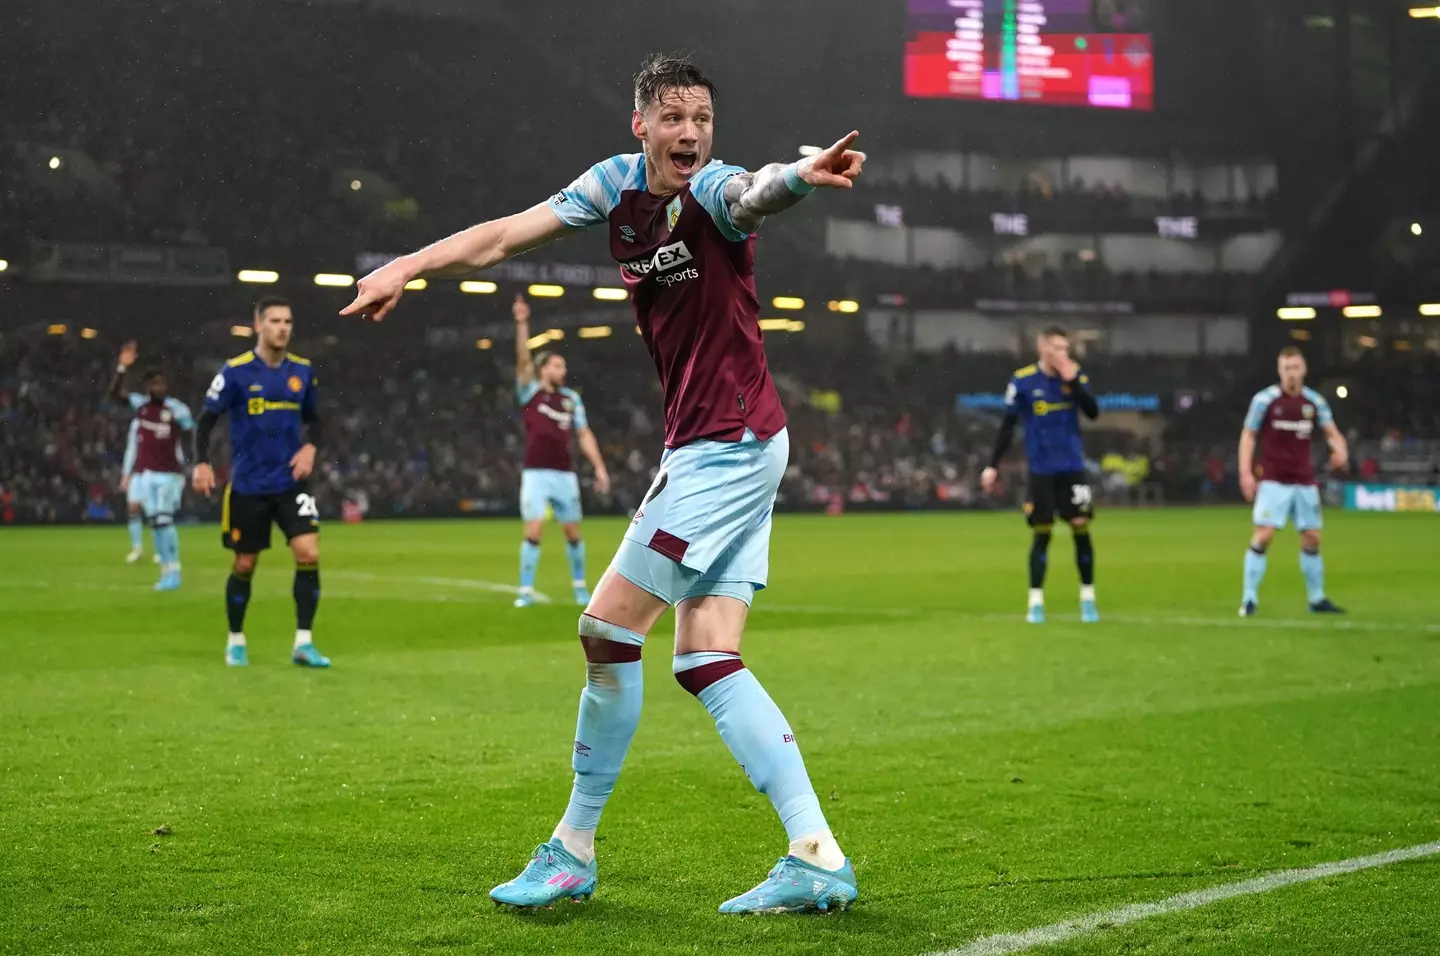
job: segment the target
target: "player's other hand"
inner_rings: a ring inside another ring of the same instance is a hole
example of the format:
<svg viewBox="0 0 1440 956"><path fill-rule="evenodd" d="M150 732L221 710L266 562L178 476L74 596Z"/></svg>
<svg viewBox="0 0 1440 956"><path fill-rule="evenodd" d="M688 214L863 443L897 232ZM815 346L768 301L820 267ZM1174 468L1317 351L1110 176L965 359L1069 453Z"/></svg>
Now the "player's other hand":
<svg viewBox="0 0 1440 956"><path fill-rule="evenodd" d="M359 280L355 300L340 311L341 315L359 315L376 322L382 321L395 307L403 294L405 285L415 277L408 262L403 257L390 262Z"/></svg>
<svg viewBox="0 0 1440 956"><path fill-rule="evenodd" d="M594 489L596 493L603 496L609 494L611 487L611 481L607 471L601 470L596 472L594 480Z"/></svg>
<svg viewBox="0 0 1440 956"><path fill-rule="evenodd" d="M1051 360L1055 371L1064 382L1073 382L1079 374L1078 364L1068 355L1058 355Z"/></svg>
<svg viewBox="0 0 1440 956"><path fill-rule="evenodd" d="M1332 452L1329 460L1330 468L1337 473L1343 473L1347 471L1349 465L1347 452L1336 450Z"/></svg>
<svg viewBox="0 0 1440 956"><path fill-rule="evenodd" d="M1246 472L1242 472L1239 477L1241 492L1246 502L1253 502L1255 498L1257 487L1257 482L1254 475Z"/></svg>
<svg viewBox="0 0 1440 956"><path fill-rule="evenodd" d="M124 343L119 353L118 364L127 369L134 365L138 357L138 346L136 341L132 340Z"/></svg>
<svg viewBox="0 0 1440 956"><path fill-rule="evenodd" d="M289 463L292 472L292 476L297 482L309 477L313 470L316 448L313 444L305 444L292 458Z"/></svg>
<svg viewBox="0 0 1440 956"><path fill-rule="evenodd" d="M212 467L208 464L198 463L193 468L191 478L192 487L198 493L207 497L213 492L215 485L215 479Z"/></svg>
<svg viewBox="0 0 1440 956"><path fill-rule="evenodd" d="M981 474L981 485L982 491L988 494L994 490L998 477L998 472L996 468L992 467L986 467Z"/></svg>
<svg viewBox="0 0 1440 956"><path fill-rule="evenodd" d="M512 308L512 315L517 325L523 323L528 322L531 316L531 309L522 294L517 293Z"/></svg>
<svg viewBox="0 0 1440 956"><path fill-rule="evenodd" d="M827 149L800 162L797 170L801 179L812 186L849 189L861 171L865 157L865 153L848 148L859 138L859 131L852 131Z"/></svg>

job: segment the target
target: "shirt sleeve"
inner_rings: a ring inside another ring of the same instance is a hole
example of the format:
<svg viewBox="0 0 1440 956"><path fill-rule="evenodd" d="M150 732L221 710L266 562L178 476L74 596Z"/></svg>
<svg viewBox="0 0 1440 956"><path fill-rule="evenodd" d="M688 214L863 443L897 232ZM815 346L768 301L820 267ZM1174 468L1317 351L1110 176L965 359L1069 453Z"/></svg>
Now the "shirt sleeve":
<svg viewBox="0 0 1440 956"><path fill-rule="evenodd" d="M316 412L318 402L317 393L318 381L313 369L307 379L306 385L301 402L301 412L302 420L307 420Z"/></svg>
<svg viewBox="0 0 1440 956"><path fill-rule="evenodd" d="M1020 385L1018 378L1012 377L1004 393L1004 404L1007 415L1021 415L1028 406L1019 401Z"/></svg>
<svg viewBox="0 0 1440 956"><path fill-rule="evenodd" d="M517 382L516 389L516 395L518 404L523 407L537 394L540 389L540 385L532 379L530 382Z"/></svg>
<svg viewBox="0 0 1440 956"><path fill-rule="evenodd" d="M1268 390L1262 390L1253 397L1244 421L1244 428L1253 431L1259 431L1264 422L1265 415L1271 402Z"/></svg>
<svg viewBox="0 0 1440 956"><path fill-rule="evenodd" d="M1309 391L1308 396L1316 407L1318 424L1322 427L1328 427L1334 424L1334 416L1328 400L1317 392Z"/></svg>
<svg viewBox="0 0 1440 956"><path fill-rule="evenodd" d="M621 194L634 162L633 155L617 155L593 166L568 186L550 198L549 206L558 219L567 227L580 228L606 223L610 212L619 204Z"/></svg>
<svg viewBox="0 0 1440 956"><path fill-rule="evenodd" d="M745 241L750 233L738 229L733 222L728 204L724 198L725 185L733 177L748 172L744 168L726 164L715 159L697 172L690 182L690 194L701 204L726 238L732 241Z"/></svg>
<svg viewBox="0 0 1440 956"><path fill-rule="evenodd" d="M138 420L132 420L127 431L127 441L122 466L122 476L128 476L133 472L138 452Z"/></svg>
<svg viewBox="0 0 1440 956"><path fill-rule="evenodd" d="M567 395L574 404L572 423L572 428L577 431L581 429L588 428L588 419L584 404L579 394L571 390L567 390Z"/></svg>
<svg viewBox="0 0 1440 956"><path fill-rule="evenodd" d="M137 392L130 392L127 398L129 405L132 410L137 410L148 401L148 397Z"/></svg>
<svg viewBox="0 0 1440 956"><path fill-rule="evenodd" d="M203 410L223 415L230 408L233 403L235 395L239 387L235 379L235 370L227 365L222 367L210 384L205 396Z"/></svg>
<svg viewBox="0 0 1440 956"><path fill-rule="evenodd" d="M166 404L173 415L178 426L183 430L192 430L195 426L194 418L188 405L170 397Z"/></svg>

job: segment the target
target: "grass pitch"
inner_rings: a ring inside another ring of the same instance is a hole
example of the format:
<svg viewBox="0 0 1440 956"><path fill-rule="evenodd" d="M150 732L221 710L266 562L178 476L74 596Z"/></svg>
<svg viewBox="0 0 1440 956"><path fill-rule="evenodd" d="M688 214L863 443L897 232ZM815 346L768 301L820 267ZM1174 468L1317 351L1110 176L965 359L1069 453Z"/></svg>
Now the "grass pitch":
<svg viewBox="0 0 1440 956"><path fill-rule="evenodd" d="M1276 540L1258 620L1235 619L1248 518L1240 510L1107 512L1095 527L1101 625L1079 625L1069 536L1058 532L1051 551L1050 624L1023 624L1027 533L1017 514L780 517L772 552L772 587L756 600L744 656L793 723L825 809L860 878L861 902L851 913L821 918L721 918L714 907L759 880L786 845L768 802L749 787L701 707L670 678L668 617L649 640L645 717L599 835L600 887L594 902L523 915L493 909L486 891L514 874L558 819L568 793L575 704L583 677L573 606L509 607L520 527L510 522L383 523L327 527L322 540L323 597L315 640L336 663L330 672L299 671L287 661L293 626L288 553L263 557L247 626L252 667L225 669L222 586L227 564L212 527L184 531L185 589L152 594L153 565L124 566L124 529L8 530L0 535L0 948L4 953L928 953L1009 932L1252 876L1440 840L1440 546L1434 522L1421 516L1330 514L1325 549L1333 598L1352 612L1342 621L1308 616L1291 533ZM1036 951L1047 953L1440 953L1440 856L1153 918ZM541 590L566 595L563 549L553 528L542 559ZM625 526L598 520L586 526L595 578Z"/></svg>

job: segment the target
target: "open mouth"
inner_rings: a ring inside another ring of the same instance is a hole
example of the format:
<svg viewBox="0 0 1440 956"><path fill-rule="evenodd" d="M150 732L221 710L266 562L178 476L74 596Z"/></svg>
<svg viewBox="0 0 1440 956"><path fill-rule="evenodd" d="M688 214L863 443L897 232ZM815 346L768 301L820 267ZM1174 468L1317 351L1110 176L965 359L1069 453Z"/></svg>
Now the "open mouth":
<svg viewBox="0 0 1440 956"><path fill-rule="evenodd" d="M698 163L698 153L693 151L677 151L670 154L672 166L679 175L687 177L693 173Z"/></svg>

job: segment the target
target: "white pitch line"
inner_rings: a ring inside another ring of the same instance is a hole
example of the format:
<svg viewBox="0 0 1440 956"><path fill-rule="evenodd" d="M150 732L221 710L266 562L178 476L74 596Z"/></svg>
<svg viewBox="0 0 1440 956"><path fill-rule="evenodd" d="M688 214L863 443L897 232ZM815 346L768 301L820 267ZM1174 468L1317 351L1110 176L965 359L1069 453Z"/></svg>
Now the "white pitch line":
<svg viewBox="0 0 1440 956"><path fill-rule="evenodd" d="M513 585L474 579L423 576L417 577L382 575L364 572L335 571L329 572L327 576L367 582L382 581L407 582L442 587L451 587L459 589L485 591L518 595L522 589ZM548 595L535 591L533 597L536 603L551 603L552 599Z"/></svg>
<svg viewBox="0 0 1440 956"><path fill-rule="evenodd" d="M1100 930L1126 925L1151 917L1190 910L1228 899L1268 892L1292 885L1440 854L1440 841L1305 868L1279 871L1248 880L1180 894L1156 902L1134 904L1113 910L1093 913L1069 920L1014 933L983 937L961 947L930 954L928 956L1001 956L1055 944Z"/></svg>

